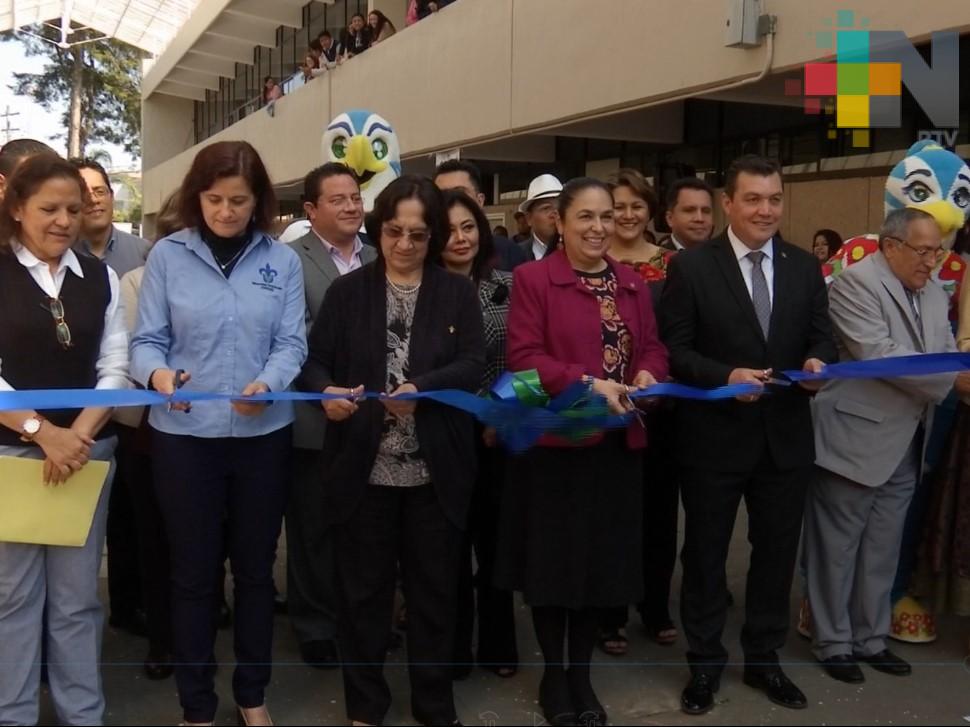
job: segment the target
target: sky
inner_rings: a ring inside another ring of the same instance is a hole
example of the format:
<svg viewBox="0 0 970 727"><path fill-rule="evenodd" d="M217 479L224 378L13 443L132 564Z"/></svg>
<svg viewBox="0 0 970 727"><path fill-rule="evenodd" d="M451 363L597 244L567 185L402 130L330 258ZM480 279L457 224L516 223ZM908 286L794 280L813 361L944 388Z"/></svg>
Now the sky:
<svg viewBox="0 0 970 727"><path fill-rule="evenodd" d="M19 111L19 116L12 116L9 120L11 128L20 130L11 132L11 138L31 137L49 144L60 153L65 153L67 144L66 131L62 124L62 114L66 104L55 110L47 111L29 97L15 95L10 88L14 81L13 72L40 72L44 64L44 57L26 57L21 44L14 42L2 42L0 46L0 144L7 142L6 128L7 120L2 117L8 106L12 114ZM140 159L134 158L121 147L109 144L100 145L111 155L113 169L140 168ZM89 145L87 151L97 148Z"/></svg>

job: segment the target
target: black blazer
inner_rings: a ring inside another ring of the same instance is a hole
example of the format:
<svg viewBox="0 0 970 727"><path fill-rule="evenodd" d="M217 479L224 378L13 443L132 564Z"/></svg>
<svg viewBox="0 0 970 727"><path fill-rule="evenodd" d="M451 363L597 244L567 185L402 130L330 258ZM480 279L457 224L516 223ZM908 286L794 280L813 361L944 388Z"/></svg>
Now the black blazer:
<svg viewBox="0 0 970 727"><path fill-rule="evenodd" d="M336 280L329 289L309 335L309 355L297 384L302 390L318 392L329 386L355 387L362 384L369 391L385 391L387 351L386 286L383 262L375 261ZM409 380L421 391L444 389L478 390L485 368L485 346L482 315L476 290L470 280L432 264L425 268L415 310L410 343ZM460 528L465 528L475 474L474 418L456 409L422 400L414 413L421 454L427 463L438 498L448 518ZM355 414L341 422L328 422L324 439L322 457L327 522L342 522L354 514L366 489L379 446L386 408L377 400L365 400Z"/></svg>
<svg viewBox="0 0 970 727"><path fill-rule="evenodd" d="M734 367L776 370L801 369L808 358L817 358L827 363L838 360L828 314L827 292L818 260L805 251L774 237L774 295L768 340L764 336L726 231L709 242L674 255L669 265L659 313L661 336L669 351L672 375L682 383L707 388L726 385ZM743 403L733 399L720 402L679 401L677 407L677 455L685 465L727 472L753 471L767 451L778 469L810 466L814 461L814 443L809 395L799 387L786 388L770 387L772 393L761 397L756 403Z"/></svg>

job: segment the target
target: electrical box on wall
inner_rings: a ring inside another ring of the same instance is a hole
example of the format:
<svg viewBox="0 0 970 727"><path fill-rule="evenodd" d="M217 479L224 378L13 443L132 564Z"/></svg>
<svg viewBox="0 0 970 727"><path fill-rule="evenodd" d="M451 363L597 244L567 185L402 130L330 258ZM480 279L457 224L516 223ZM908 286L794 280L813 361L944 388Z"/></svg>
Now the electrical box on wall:
<svg viewBox="0 0 970 727"><path fill-rule="evenodd" d="M758 47L761 43L761 35L759 31L759 18L762 13L762 7L761 0L727 0L727 10L725 46L743 48Z"/></svg>

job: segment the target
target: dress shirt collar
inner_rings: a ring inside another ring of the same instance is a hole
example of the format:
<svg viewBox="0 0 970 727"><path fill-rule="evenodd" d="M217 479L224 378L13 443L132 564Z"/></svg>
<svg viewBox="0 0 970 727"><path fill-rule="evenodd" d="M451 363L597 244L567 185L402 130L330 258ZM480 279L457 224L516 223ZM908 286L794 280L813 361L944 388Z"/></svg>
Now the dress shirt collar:
<svg viewBox="0 0 970 727"><path fill-rule="evenodd" d="M727 234L732 248L736 257L739 262L747 256L753 250L743 243L736 235L730 225L727 229ZM769 259L773 261L773 238L767 241L759 250Z"/></svg>
<svg viewBox="0 0 970 727"><path fill-rule="evenodd" d="M33 268L46 266L46 264L40 260L24 246L18 242L14 241L12 247L17 258L21 265L29 269ZM62 256L58 270L58 273L65 268L71 270L79 279L84 277L82 269L74 251L69 247Z"/></svg>
<svg viewBox="0 0 970 727"><path fill-rule="evenodd" d="M311 227L311 231L317 236L331 256L343 258L340 250L319 234L316 230ZM352 260L360 254L363 248L363 244L359 236L355 236L354 246L350 258Z"/></svg>
<svg viewBox="0 0 970 727"><path fill-rule="evenodd" d="M671 242L678 251L686 249L684 245L677 239L673 233L671 233L670 238Z"/></svg>

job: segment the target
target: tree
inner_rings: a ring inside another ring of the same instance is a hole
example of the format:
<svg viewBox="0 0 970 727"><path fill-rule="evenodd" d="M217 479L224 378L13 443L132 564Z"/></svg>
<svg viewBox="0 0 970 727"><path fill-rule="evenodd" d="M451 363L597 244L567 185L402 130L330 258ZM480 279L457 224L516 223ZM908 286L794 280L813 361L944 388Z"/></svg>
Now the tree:
<svg viewBox="0 0 970 727"><path fill-rule="evenodd" d="M132 154L140 154L140 68L142 51L115 39L104 38L89 29L77 29L70 34L68 47L62 47L59 29L45 25L32 28L28 34L11 31L0 35L0 41L18 41L22 43L28 56L45 56L49 60L41 73L13 73L15 80L10 87L16 94L30 96L46 110L54 110L66 102L64 121L68 143L68 156L83 156L88 143L116 143Z"/></svg>

